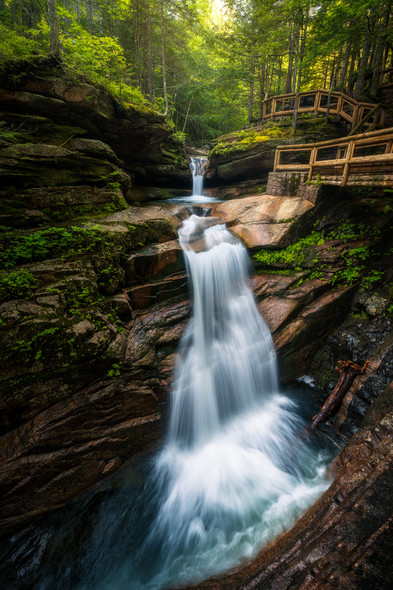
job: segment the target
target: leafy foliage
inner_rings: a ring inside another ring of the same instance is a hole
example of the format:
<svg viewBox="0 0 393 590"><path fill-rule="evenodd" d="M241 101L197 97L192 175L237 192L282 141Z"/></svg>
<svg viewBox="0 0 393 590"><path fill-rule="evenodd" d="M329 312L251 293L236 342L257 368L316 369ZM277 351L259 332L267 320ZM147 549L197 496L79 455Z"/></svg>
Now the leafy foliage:
<svg viewBox="0 0 393 590"><path fill-rule="evenodd" d="M19 297L26 297L37 284L37 281L33 275L25 269L20 269L8 273L4 272L0 272L0 300L2 301Z"/></svg>
<svg viewBox="0 0 393 590"><path fill-rule="evenodd" d="M62 58L69 67L84 73L95 82L103 84L115 95L128 102L141 105L148 104L159 111L164 111L162 36L164 32L164 51L169 113L176 130L202 142L243 127L246 122L252 125L261 117L264 97L294 91L299 81L302 90L320 87L344 90L366 98L375 95L380 73L392 63L393 30L392 3L388 0L289 0L257 2L253 0L224 0L220 3L209 0L165 0L163 16L160 11L161 3L150 0L57 0ZM50 31L45 3L35 0L24 2L4 0L0 23L0 53L2 57L24 57L34 53L49 53Z"/></svg>

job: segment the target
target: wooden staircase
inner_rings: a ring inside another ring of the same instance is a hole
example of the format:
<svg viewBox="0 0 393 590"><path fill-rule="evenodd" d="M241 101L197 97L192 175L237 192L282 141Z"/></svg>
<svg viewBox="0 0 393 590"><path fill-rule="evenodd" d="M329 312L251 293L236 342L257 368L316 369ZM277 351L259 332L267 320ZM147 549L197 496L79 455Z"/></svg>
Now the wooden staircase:
<svg viewBox="0 0 393 590"><path fill-rule="evenodd" d="M311 113L318 114L326 114L328 110L330 115L339 117L350 124L350 134L355 134L361 132L370 131L376 128L381 128L385 125L386 110L381 104L377 104L365 102L358 102L345 93L332 91L329 99L329 91L322 89L317 90L301 92L299 96L298 109L299 114ZM278 118L289 117L293 115L296 95L291 93L271 97L264 101L262 118L258 120L257 125L261 125Z"/></svg>

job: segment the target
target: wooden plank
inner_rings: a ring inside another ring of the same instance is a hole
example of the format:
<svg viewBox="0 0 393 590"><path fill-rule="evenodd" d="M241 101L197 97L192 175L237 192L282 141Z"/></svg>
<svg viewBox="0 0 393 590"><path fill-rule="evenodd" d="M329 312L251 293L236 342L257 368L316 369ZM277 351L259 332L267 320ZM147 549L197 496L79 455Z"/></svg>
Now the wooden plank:
<svg viewBox="0 0 393 590"><path fill-rule="evenodd" d="M277 166L280 164L280 160L281 154L279 150L275 150L274 162L273 169L274 171L277 170Z"/></svg>
<svg viewBox="0 0 393 590"><path fill-rule="evenodd" d="M307 148L312 149L312 147L321 147L333 145L345 145L349 143L349 139L345 138L329 140L321 142L317 142L313 144L292 144L285 146L280 146L275 149L284 150L282 149L295 150L301 148ZM378 138L382 137L386 135L386 139L393 138L393 127L384 129L368 132L361 133L356 135L350 136L350 140L359 140L371 138Z"/></svg>
<svg viewBox="0 0 393 590"><path fill-rule="evenodd" d="M391 153L387 153L383 154L363 156L352 157L350 161L352 163L362 163L385 162L393 162L393 154Z"/></svg>
<svg viewBox="0 0 393 590"><path fill-rule="evenodd" d="M343 98L342 94L340 92L340 95L338 99L337 107L337 111L342 117L342 112Z"/></svg>
<svg viewBox="0 0 393 590"><path fill-rule="evenodd" d="M354 110L352 117L352 127L351 131L355 129L358 123L359 119L359 111L360 107L359 104L356 104Z"/></svg>
<svg viewBox="0 0 393 590"><path fill-rule="evenodd" d="M308 170L309 168L309 164L281 164L276 167L277 172L278 171L283 170L299 171Z"/></svg>
<svg viewBox="0 0 393 590"><path fill-rule="evenodd" d="M351 123L352 122L352 118L351 115L348 114L343 111L341 111L340 114L341 117L347 121Z"/></svg>
<svg viewBox="0 0 393 590"><path fill-rule="evenodd" d="M387 134L386 137L382 137L368 138L356 140L357 145L364 146L375 146L382 145L392 139L393 139L393 134Z"/></svg>
<svg viewBox="0 0 393 590"><path fill-rule="evenodd" d="M346 163L346 158L340 158L342 159L320 160L316 160L315 162L315 166L321 166L321 167L325 166L340 165L344 165L345 161Z"/></svg>

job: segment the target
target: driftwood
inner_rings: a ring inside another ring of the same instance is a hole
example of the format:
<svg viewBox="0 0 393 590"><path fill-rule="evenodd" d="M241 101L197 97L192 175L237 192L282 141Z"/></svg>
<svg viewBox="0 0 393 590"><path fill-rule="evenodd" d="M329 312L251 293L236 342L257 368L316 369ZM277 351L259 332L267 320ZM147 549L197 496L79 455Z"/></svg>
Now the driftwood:
<svg viewBox="0 0 393 590"><path fill-rule="evenodd" d="M335 414L345 395L351 386L354 380L358 375L363 374L368 364L368 360L361 368L361 366L350 361L339 361L336 370L338 370L340 374L338 381L334 389L317 414L312 419L306 430L309 433L314 432L322 423Z"/></svg>

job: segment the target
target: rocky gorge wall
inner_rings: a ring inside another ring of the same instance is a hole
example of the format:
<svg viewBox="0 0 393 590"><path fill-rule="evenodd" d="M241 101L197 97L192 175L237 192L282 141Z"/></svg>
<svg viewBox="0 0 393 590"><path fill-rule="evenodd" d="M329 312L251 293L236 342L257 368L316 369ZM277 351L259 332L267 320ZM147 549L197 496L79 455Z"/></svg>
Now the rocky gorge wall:
<svg viewBox="0 0 393 590"><path fill-rule="evenodd" d="M147 108L121 104L101 88L72 73L52 59L41 59L3 64L0 71L0 168L2 179L0 194L0 315L1 358L0 381L0 455L1 535L6 535L31 521L34 517L65 502L115 470L130 455L155 442L162 434L161 404L165 396L156 363L144 361L144 352L136 353L132 333L135 311L131 309L129 289L136 275L126 266L129 255L151 244L175 239L179 220L169 211L153 208L128 207L129 192L153 177L156 184L189 182L188 164L182 145L173 140L171 127L159 114ZM173 308L161 321L163 333L177 318Z"/></svg>

